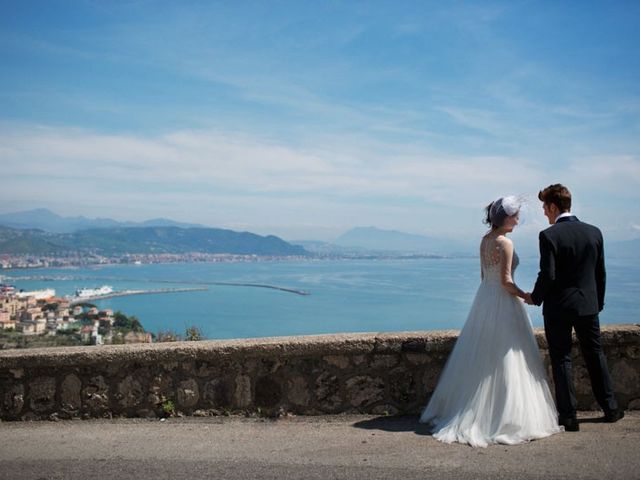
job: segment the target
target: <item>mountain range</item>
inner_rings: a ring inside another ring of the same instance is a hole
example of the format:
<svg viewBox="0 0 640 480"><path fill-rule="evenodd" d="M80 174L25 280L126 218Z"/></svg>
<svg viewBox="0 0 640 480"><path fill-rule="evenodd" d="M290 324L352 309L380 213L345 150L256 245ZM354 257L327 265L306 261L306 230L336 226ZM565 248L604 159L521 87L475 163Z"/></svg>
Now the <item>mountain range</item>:
<svg viewBox="0 0 640 480"><path fill-rule="evenodd" d="M109 255L124 253L182 253L189 252L279 255L304 255L310 252L323 255L408 254L455 256L476 255L476 243L380 229L372 226L352 228L331 242L315 241L315 240L287 242L273 235L261 236L256 234L208 227L161 218L140 222L122 222L106 218L63 217L45 208L16 213L0 214L0 253L56 253L74 251L88 251ZM619 242L612 241L607 244L607 255L613 257L636 257L640 251L640 239ZM537 255L537 238L518 242L520 255Z"/></svg>
<svg viewBox="0 0 640 480"><path fill-rule="evenodd" d="M173 221L166 219L156 219L143 222L120 222L110 219L91 219L83 217L62 217L46 209L39 209L23 212L0 215L0 254L44 254L91 253L109 256L127 253L142 253L146 254L199 252L213 254L221 253L287 256L309 254L303 247L293 245L273 235L263 236L248 232L241 232Z"/></svg>
<svg viewBox="0 0 640 480"><path fill-rule="evenodd" d="M199 228L204 226L198 224L184 223L162 218L153 219L142 222L132 222L128 221L122 222L107 218L87 218L83 216L68 217L64 217L44 208L41 208L20 212L0 214L0 225L20 229L38 229L54 233L72 233L81 230L96 228L135 227L169 227L192 228Z"/></svg>
<svg viewBox="0 0 640 480"><path fill-rule="evenodd" d="M458 240L425 236L390 230L384 230L373 227L358 227L348 231L339 237L331 244L325 244L319 245L312 242L300 243L309 250L314 252L320 248L326 250L333 248L337 251L363 251L385 253L416 254L424 254L450 256L477 256L477 239L473 239L467 242ZM605 250L607 258L640 258L640 238L630 240L606 242ZM519 236L516 241L516 247L520 257L537 257L539 253L537 236L529 238Z"/></svg>
<svg viewBox="0 0 640 480"><path fill-rule="evenodd" d="M0 227L0 253L11 254L61 254L75 252L93 253L108 256L129 253L157 254L166 253L185 253L196 252L214 254L246 254L285 256L309 254L302 247L289 244L276 236L262 236L247 232L237 232L229 230L210 228L195 228L165 227L126 227L86 229L71 233L54 233L33 229L16 229L8 227Z"/></svg>
<svg viewBox="0 0 640 480"><path fill-rule="evenodd" d="M475 253L475 245L466 244L462 242L446 238L442 238L413 234L392 230L385 230L371 226L367 227L357 227L347 231L333 242L340 247L357 247L372 251L438 255L467 255Z"/></svg>

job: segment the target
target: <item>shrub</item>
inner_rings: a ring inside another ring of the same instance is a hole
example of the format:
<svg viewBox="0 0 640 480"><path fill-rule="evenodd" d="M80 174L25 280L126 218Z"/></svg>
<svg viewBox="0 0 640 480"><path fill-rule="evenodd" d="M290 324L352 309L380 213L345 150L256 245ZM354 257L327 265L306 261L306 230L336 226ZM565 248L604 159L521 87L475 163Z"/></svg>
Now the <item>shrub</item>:
<svg viewBox="0 0 640 480"><path fill-rule="evenodd" d="M185 340L188 341L199 341L204 339L204 337L201 331L198 327L194 326L193 326L186 328L185 336Z"/></svg>
<svg viewBox="0 0 640 480"><path fill-rule="evenodd" d="M158 331L158 332L155 336L157 342L176 342L181 340L180 336L176 333L170 330L165 330L161 331Z"/></svg>

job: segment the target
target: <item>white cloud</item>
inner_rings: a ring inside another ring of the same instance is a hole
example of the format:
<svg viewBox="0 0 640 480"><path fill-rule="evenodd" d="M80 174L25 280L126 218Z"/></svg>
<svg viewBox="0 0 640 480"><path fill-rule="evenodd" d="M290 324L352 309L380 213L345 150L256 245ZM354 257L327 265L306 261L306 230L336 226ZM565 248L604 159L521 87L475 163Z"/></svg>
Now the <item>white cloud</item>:
<svg viewBox="0 0 640 480"><path fill-rule="evenodd" d="M278 195L303 194L354 196L400 195L461 204L457 189L476 188L478 184L519 185L508 173L514 165L514 160L497 157L474 157L466 158L438 155L411 147L398 146L396 154L388 154L389 144L377 151L377 145L351 145L348 138L333 137L333 145L311 145L296 147L242 134L197 130L179 131L154 137L99 134L78 129L40 127L0 134L1 154L6 161L5 175L13 177L40 176L55 179L69 178L109 182L138 178L142 182L163 184L168 183L187 185L193 183L237 189L241 191L269 193ZM525 166L520 168L524 176L536 175L533 170Z"/></svg>
<svg viewBox="0 0 640 480"><path fill-rule="evenodd" d="M3 160L4 211L53 205L62 213L139 219L162 216L220 226L245 225L277 226L312 225L335 230L356 225L371 225L429 234L466 234L479 230L483 205L503 194L526 194L533 198L542 186L569 178L568 185L584 199L586 192L598 192L616 198L636 198L640 175L639 161L631 156L581 159L564 168L549 170L527 159L494 155L461 156L436 151L424 145L395 144L372 138L335 135L289 144L254 135L216 130L182 130L154 136L104 134L81 129L28 126L5 126L0 132L0 156ZM523 229L539 229L545 222L534 204Z"/></svg>
<svg viewBox="0 0 640 480"><path fill-rule="evenodd" d="M593 193L599 196L605 193L617 196L638 198L638 185L640 185L640 157L632 155L603 155L599 156L583 157L572 161L568 167L568 176L586 190L588 189Z"/></svg>

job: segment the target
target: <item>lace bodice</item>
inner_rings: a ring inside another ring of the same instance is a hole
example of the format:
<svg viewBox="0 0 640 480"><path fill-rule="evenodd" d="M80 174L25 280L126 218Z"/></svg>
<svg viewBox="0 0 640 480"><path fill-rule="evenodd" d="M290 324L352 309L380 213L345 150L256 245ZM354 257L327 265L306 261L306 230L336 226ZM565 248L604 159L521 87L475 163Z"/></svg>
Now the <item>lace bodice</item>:
<svg viewBox="0 0 640 480"><path fill-rule="evenodd" d="M500 279L502 256L501 247L495 238L484 237L482 241L480 250L481 256L481 266L483 274L483 278L486 280L498 280ZM514 249L511 264L511 273L513 274L519 264L519 258Z"/></svg>

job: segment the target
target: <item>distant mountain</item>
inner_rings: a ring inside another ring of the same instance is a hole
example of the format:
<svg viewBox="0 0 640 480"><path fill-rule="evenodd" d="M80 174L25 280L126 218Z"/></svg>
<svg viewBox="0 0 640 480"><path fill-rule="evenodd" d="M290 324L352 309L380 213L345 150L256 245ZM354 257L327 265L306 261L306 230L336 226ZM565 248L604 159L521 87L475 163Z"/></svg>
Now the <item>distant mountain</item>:
<svg viewBox="0 0 640 480"><path fill-rule="evenodd" d="M60 243L59 234L53 234L45 232L41 230L27 229L17 229L0 226L0 254L7 253L54 254L63 252L67 249Z"/></svg>
<svg viewBox="0 0 640 480"><path fill-rule="evenodd" d="M335 244L342 247L356 247L370 251L395 252L446 255L462 255L475 254L475 246L468 245L454 240L406 233L398 231L379 229L375 227L357 227L347 232L335 240Z"/></svg>
<svg viewBox="0 0 640 480"><path fill-rule="evenodd" d="M336 244L328 242L313 240L298 240L289 242L295 245L297 245L312 253L322 255L342 255L346 256L363 255L370 253L371 252L362 247L353 247L336 245Z"/></svg>
<svg viewBox="0 0 640 480"><path fill-rule="evenodd" d="M122 222L107 218L87 218L82 216L70 217L63 217L47 209L37 209L14 213L0 214L0 224L9 227L21 229L38 229L55 233L70 233L85 229L100 228L127 227L142 227L169 226L185 228L199 228L203 225L178 222L167 219L161 218L154 219L142 222Z"/></svg>
<svg viewBox="0 0 640 480"><path fill-rule="evenodd" d="M268 255L284 256L309 254L304 248L292 245L275 236L260 236L252 233L210 228L146 227L129 227L90 229L64 234L45 232L41 230L23 230L4 227L0 227L0 254L37 254L71 252L90 252L107 256L128 253L186 253L190 252Z"/></svg>

